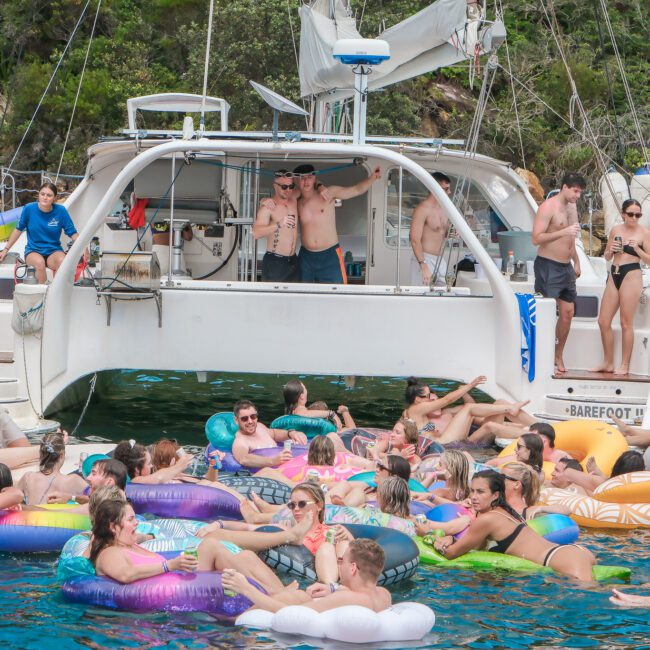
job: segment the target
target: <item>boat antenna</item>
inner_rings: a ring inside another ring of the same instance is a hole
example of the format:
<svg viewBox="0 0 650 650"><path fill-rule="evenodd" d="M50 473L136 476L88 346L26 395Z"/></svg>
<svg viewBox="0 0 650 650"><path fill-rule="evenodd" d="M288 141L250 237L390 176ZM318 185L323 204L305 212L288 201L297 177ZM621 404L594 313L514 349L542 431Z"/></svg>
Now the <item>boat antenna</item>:
<svg viewBox="0 0 650 650"><path fill-rule="evenodd" d="M45 89L42 94L31 118L27 126L8 166L4 168L0 180L0 185L4 185L4 180L6 176L4 169L8 171L12 169L14 163L30 129L34 122L37 114L44 100L61 65L65 56L68 51L76 33L80 26L90 4L91 0L87 0L86 4L83 9L76 24L54 69Z"/></svg>
<svg viewBox="0 0 650 650"><path fill-rule="evenodd" d="M84 61L81 72L78 86L64 142L55 178L55 183L58 182L59 177L73 122L78 102L86 68L92 44L97 23L102 0L98 0L96 12L93 23L86 52Z"/></svg>
<svg viewBox="0 0 650 650"><path fill-rule="evenodd" d="M208 24L206 48L204 67L203 88L203 93L201 105L201 112L199 130L200 137L204 134L205 128L205 108L207 93L207 86L209 66L209 60L211 45L212 28L214 9L214 0L210 0Z"/></svg>

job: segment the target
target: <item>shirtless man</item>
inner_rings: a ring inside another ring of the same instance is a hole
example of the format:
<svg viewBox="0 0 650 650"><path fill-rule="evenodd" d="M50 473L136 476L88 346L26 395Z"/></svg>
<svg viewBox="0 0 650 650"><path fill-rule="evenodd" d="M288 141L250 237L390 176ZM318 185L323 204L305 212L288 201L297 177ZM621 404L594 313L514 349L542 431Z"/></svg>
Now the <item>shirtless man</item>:
<svg viewBox="0 0 650 650"><path fill-rule="evenodd" d="M253 227L253 235L256 240L263 238L267 238L266 251L262 264L262 282L300 282L300 268L299 259L296 253L296 247L298 235L297 222L298 211L296 186L293 180L293 174L284 169L279 169L275 173L273 184L274 188L274 193L273 197L262 200L259 207Z"/></svg>
<svg viewBox="0 0 650 650"><path fill-rule="evenodd" d="M429 286L431 282L433 272L438 264L438 270L437 279L444 280L447 270L447 265L443 258L438 262L448 227L448 219L442 207L432 193L417 205L413 212L410 231L410 240L413 251L413 255L411 259L411 284ZM432 176L446 193L450 194L451 181L446 175L440 172L433 172Z"/></svg>
<svg viewBox="0 0 650 650"><path fill-rule="evenodd" d="M270 467L276 466L291 459L292 455L290 451L283 451L269 458L250 453L255 450L275 447L280 442L291 440L297 444L307 444L306 435L298 431L288 431L280 429L270 429L258 421L258 414L255 406L250 400L239 400L234 407L235 420L239 428L236 434L232 449L232 454L239 463L245 467L255 468Z"/></svg>
<svg viewBox="0 0 650 650"><path fill-rule="evenodd" d="M293 174L298 177L298 186L302 195L298 202L298 211L301 230L302 245L299 253L302 281L313 283L347 283L343 257L338 241L334 200L351 199L367 192L373 183L381 177L381 171L378 166L369 177L352 186L327 186L328 193L319 193L320 184L317 183L314 166L307 164L297 166Z"/></svg>
<svg viewBox="0 0 650 650"><path fill-rule="evenodd" d="M335 586L316 583L304 591L296 591L296 599L302 601L297 603L319 612L350 605L364 606L378 613L391 606L391 595L385 588L376 586L384 566L384 551L375 541L361 538L353 540L339 560L340 588L332 590ZM237 572L225 569L222 576L223 586L247 597L253 604L254 608L275 612L287 606L286 602L265 594Z"/></svg>
<svg viewBox="0 0 650 650"><path fill-rule="evenodd" d="M580 231L576 204L586 186L585 180L579 174L569 173L562 180L560 193L541 203L534 220L532 239L533 244L539 247L537 256L534 263L535 283L535 291L546 297L555 298L558 311L558 319L556 327L555 364L558 373L565 373L566 369L563 360L563 352L570 329L575 309L576 291L576 278L580 276L581 271L575 241Z"/></svg>

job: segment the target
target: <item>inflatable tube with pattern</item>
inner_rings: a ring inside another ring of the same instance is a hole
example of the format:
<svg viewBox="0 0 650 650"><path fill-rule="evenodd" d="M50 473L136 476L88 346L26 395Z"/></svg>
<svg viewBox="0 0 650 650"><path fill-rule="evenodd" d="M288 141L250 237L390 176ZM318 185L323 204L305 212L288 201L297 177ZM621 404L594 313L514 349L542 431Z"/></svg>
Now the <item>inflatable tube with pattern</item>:
<svg viewBox="0 0 650 650"><path fill-rule="evenodd" d="M257 472L261 468L251 468L241 465L235 458L229 450L222 460L222 471L232 473L243 472L250 474ZM277 455L283 451L283 444L278 446L253 450L251 453L255 455L266 457ZM294 457L307 453L308 449L308 445L299 445L293 444L291 451ZM209 454L216 448L210 444L206 447L205 454L206 465Z"/></svg>
<svg viewBox="0 0 650 650"><path fill-rule="evenodd" d="M650 471L640 471L623 474L607 480L596 488L593 493L593 498L599 501L613 503L638 504L646 504L650 503Z"/></svg>
<svg viewBox="0 0 650 650"><path fill-rule="evenodd" d="M362 472L361 468L351 465L350 462L358 457L353 454L345 452L337 452L336 455L335 465L331 466L323 465L307 465L308 454L304 454L284 463L277 468L281 473L289 479L295 482L301 482L307 479L307 472L314 471L318 473L318 481L342 481Z"/></svg>
<svg viewBox="0 0 650 650"><path fill-rule="evenodd" d="M571 517L578 525L593 528L632 529L637 528L650 528L650 503L614 503L599 501L594 498L568 490L556 488L545 488L541 493L540 502L547 505L562 505L568 507L571 511Z"/></svg>
<svg viewBox="0 0 650 650"><path fill-rule="evenodd" d="M372 487L377 487L374 481L375 471L367 471L358 473L348 478L348 481L356 481L363 482ZM408 483L409 489L413 492L418 492L425 493L428 491L421 483L411 478Z"/></svg>
<svg viewBox="0 0 650 650"><path fill-rule="evenodd" d="M234 489L245 498L250 499L252 494L256 494L266 502L272 504L281 505L286 503L289 499L291 492L291 487L285 483L272 479L253 476L220 476L219 481L228 487Z"/></svg>
<svg viewBox="0 0 650 650"><path fill-rule="evenodd" d="M398 531L381 527L353 524L344 525L355 538L367 538L372 539L382 546L386 559L384 569L378 581L379 585L387 586L410 578L416 571L419 561L418 549L410 537ZM293 576L307 579L313 581L317 580L314 564L314 556L306 547L293 545L282 545L264 551L259 554L263 561L271 568L285 572ZM256 529L260 531L274 531L281 530L274 526L266 526Z"/></svg>

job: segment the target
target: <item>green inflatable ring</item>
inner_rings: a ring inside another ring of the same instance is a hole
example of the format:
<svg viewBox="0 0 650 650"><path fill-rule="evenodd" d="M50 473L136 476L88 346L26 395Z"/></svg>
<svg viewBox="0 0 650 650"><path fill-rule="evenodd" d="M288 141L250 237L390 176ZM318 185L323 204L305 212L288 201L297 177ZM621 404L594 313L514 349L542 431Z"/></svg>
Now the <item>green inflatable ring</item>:
<svg viewBox="0 0 650 650"><path fill-rule="evenodd" d="M270 428L299 431L305 434L309 440L319 435L325 435L329 433L333 433L337 431L336 426L328 420L303 416L293 415L284 415L273 420L270 425Z"/></svg>
<svg viewBox="0 0 650 650"><path fill-rule="evenodd" d="M440 554L431 546L425 543L422 537L417 536L413 538L420 552L420 563L429 565L446 566L460 569L483 570L505 570L519 572L553 572L552 568L542 566L528 560L504 554L487 551L481 551L473 550L454 559L447 559ZM593 578L599 582L614 579L628 579L631 575L631 569L627 567L602 565L594 565L593 570Z"/></svg>

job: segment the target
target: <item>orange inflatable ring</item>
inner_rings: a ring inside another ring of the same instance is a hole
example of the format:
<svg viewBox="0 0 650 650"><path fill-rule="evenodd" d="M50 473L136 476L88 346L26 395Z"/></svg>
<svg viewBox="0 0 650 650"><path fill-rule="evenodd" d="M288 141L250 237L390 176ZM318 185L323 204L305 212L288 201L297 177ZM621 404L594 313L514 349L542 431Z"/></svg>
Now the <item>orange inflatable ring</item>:
<svg viewBox="0 0 650 650"><path fill-rule="evenodd" d="M598 501L612 503L639 504L650 504L650 471L639 471L623 474L607 480L596 488L593 493L593 498Z"/></svg>
<svg viewBox="0 0 650 650"><path fill-rule="evenodd" d="M603 422L591 420L571 420L557 423L553 425L556 433L555 446L567 452L585 467L587 458L593 456L598 466L605 475L609 475L615 462L621 454L629 449L628 443L615 426ZM516 440L500 452L499 457L515 454ZM546 477L550 479L555 463L544 462L543 469Z"/></svg>
<svg viewBox="0 0 650 650"><path fill-rule="evenodd" d="M568 507L571 511L571 518L581 526L596 528L630 529L641 528L650 528L650 503L614 503L599 501L592 497L575 493L569 490L554 488L547 488L542 491L540 502L546 505L562 505Z"/></svg>

